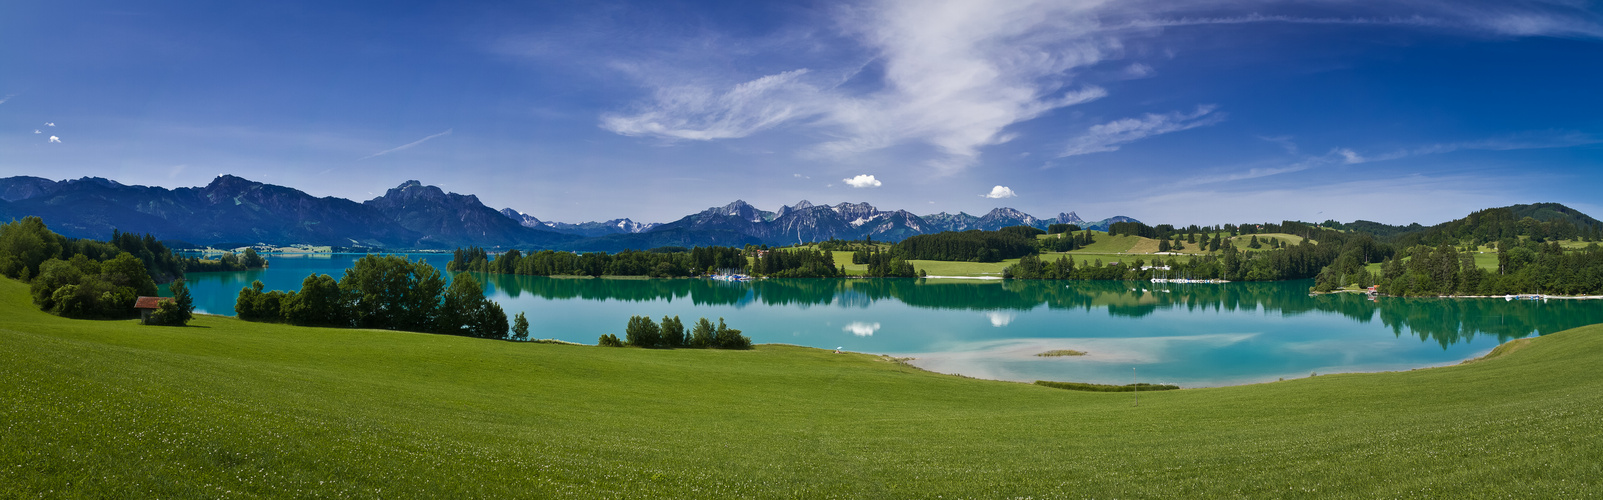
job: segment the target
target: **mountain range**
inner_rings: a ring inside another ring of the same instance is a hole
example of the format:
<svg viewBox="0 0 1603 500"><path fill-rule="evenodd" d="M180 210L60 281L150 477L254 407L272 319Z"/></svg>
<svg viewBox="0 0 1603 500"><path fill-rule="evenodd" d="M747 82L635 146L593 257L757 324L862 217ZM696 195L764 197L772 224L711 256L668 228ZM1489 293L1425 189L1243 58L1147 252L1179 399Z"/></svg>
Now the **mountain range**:
<svg viewBox="0 0 1603 500"><path fill-rule="evenodd" d="M1088 223L1071 211L1046 220L1009 208L997 208L982 216L942 213L919 216L905 210L883 211L867 203L815 205L805 200L770 213L739 200L666 223L644 223L623 219L578 224L546 221L510 208L496 210L486 206L475 196L453 193L410 180L369 201L358 202L336 197L315 197L295 189L223 174L204 187L170 189L126 184L96 177L59 181L23 176L0 179L0 221L38 215L55 231L71 237L105 239L115 230L150 234L176 244L220 247L303 244L386 249L448 249L460 246L591 251L614 251L672 246L788 244L825 240L870 238L891 242L920 234L1026 225L1041 228L1058 222L1105 230L1110 223L1136 220L1119 216Z"/></svg>

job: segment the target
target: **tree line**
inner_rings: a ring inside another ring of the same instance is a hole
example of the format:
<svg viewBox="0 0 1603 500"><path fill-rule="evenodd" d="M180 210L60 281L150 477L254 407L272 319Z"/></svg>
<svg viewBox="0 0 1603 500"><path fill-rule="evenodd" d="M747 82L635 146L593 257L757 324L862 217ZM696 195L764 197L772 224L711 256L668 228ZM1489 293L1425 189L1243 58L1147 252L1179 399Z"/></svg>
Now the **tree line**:
<svg viewBox="0 0 1603 500"><path fill-rule="evenodd" d="M743 249L728 247L669 248L649 251L625 251L612 254L601 252L579 253L547 250L525 254L515 249L493 256L480 247L457 248L446 269L451 272L478 272L543 276L563 275L586 276L625 276L680 277L715 273L721 270L741 271L748 267L746 253Z"/></svg>
<svg viewBox="0 0 1603 500"><path fill-rule="evenodd" d="M183 260L183 272L230 272L264 268L268 265L266 259L259 255L254 248L247 248L241 255L233 252L225 252L215 259L208 259L197 257L190 257Z"/></svg>
<svg viewBox="0 0 1603 500"><path fill-rule="evenodd" d="M1567 251L1556 242L1543 242L1511 239L1498 243L1498 265L1496 270L1482 269L1475 261L1475 253L1445 243L1434 247L1418 244L1383 259L1380 273L1371 273L1363 267L1350 265L1332 265L1323 270L1316 280L1314 291L1329 291L1352 285L1361 287L1376 286L1380 293L1396 296L1501 295L1526 294L1589 295L1603 294L1603 248L1594 243L1576 251Z"/></svg>
<svg viewBox="0 0 1603 500"><path fill-rule="evenodd" d="M353 327L439 333L485 338L506 338L509 329L508 318L500 306L483 295L482 285L468 273L456 274L448 287L439 270L421 260L413 261L403 256L369 255L360 259L337 281L327 274L307 276L299 291L264 291L260 280L241 290L236 300L235 311L240 319L250 321L279 322L302 326ZM526 337L527 322L521 322Z"/></svg>
<svg viewBox="0 0 1603 500"><path fill-rule="evenodd" d="M903 240L892 247L892 252L905 260L927 260L981 262L994 262L1034 254L1039 251L1033 235L1044 233L1037 229L1024 226L1016 226L1037 232L1031 233L1011 228L995 231L972 230L959 232L951 231L934 234L916 235Z"/></svg>
<svg viewBox="0 0 1603 500"><path fill-rule="evenodd" d="M925 274L920 270L915 270L913 265L891 251L882 251L876 246L858 250L851 255L853 264L867 264L865 276L870 277L900 277L904 278L921 277Z"/></svg>
<svg viewBox="0 0 1603 500"><path fill-rule="evenodd" d="M660 325L647 316L632 316L628 321L624 340L613 334L602 335L597 345L614 347L631 346L651 348L704 348L727 349L749 349L752 345L751 339L743 335L740 330L729 328L721 317L715 326L703 316L688 333L678 316L664 316Z"/></svg>

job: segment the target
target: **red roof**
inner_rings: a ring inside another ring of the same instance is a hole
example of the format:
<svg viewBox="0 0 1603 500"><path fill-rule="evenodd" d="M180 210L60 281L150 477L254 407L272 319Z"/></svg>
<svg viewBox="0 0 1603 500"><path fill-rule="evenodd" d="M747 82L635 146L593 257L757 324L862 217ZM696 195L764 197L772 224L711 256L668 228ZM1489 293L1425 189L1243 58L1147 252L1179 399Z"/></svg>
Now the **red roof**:
<svg viewBox="0 0 1603 500"><path fill-rule="evenodd" d="M168 298L163 297L156 297L142 296L137 298L134 307L136 309L158 309L160 301Z"/></svg>

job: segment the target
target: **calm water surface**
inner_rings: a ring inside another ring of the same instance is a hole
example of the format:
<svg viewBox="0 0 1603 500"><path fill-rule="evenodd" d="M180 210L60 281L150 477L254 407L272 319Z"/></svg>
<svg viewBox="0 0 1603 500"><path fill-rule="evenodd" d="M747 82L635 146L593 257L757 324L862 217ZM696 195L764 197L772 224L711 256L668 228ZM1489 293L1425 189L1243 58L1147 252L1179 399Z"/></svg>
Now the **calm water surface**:
<svg viewBox="0 0 1603 500"><path fill-rule="evenodd" d="M1134 282L921 281L912 279L840 280L767 280L751 283L726 283L695 279L661 280L549 278L479 274L488 295L509 313L526 312L533 337L593 344L602 333L621 334L630 315L678 315L688 324L700 317L723 318L758 343L785 343L918 358L912 363L934 371L1003 380L1055 380L1123 384L1132 380L1195 387L1243 384L1330 373L1402 370L1455 363L1483 354L1504 341L1603 322L1603 305L1595 301L1527 301L1381 298L1377 303L1353 294L1308 297L1309 281L1181 285ZM198 311L232 316L234 299L252 280L261 280L268 289L295 290L309 273L339 276L361 255L322 254L299 256L271 255L268 270L232 273L192 273L188 275ZM1085 351L1085 356L1044 358L1033 355L1058 348ZM412 254L442 269L450 255Z"/></svg>

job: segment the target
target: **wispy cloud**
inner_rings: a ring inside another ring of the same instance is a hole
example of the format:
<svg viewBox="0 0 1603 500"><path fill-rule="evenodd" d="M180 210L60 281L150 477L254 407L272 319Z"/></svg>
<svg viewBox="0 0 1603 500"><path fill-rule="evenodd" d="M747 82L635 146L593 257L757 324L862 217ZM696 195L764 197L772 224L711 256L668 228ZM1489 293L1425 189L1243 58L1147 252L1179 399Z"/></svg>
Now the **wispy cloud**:
<svg viewBox="0 0 1603 500"><path fill-rule="evenodd" d="M876 179L874 175L859 175L852 178L843 179L843 182L854 188L861 188L880 187L883 183Z"/></svg>
<svg viewBox="0 0 1603 500"><path fill-rule="evenodd" d="M63 142L59 139L59 137L53 135L48 138L48 142L51 143L59 143Z"/></svg>
<svg viewBox="0 0 1603 500"><path fill-rule="evenodd" d="M1346 164L1356 164L1395 160L1412 157L1466 151L1505 151L1564 148L1597 144L1603 144L1603 139L1592 135L1576 132L1542 131L1516 134L1500 137L1477 140L1433 144L1368 155L1362 155L1350 148L1336 148L1331 154L1339 156Z"/></svg>
<svg viewBox="0 0 1603 500"><path fill-rule="evenodd" d="M1432 144L1373 154L1365 154L1348 147L1334 148L1325 154L1316 156L1303 156L1283 165L1275 166L1255 167L1241 171L1191 177L1166 186L1170 188L1247 180L1302 171L1320 167L1363 164L1398 160L1412 157L1470 150L1495 151L1507 151L1533 149L1548 149L1603 144L1603 138L1577 132L1541 131L1479 140ZM1281 145L1289 154L1296 155L1299 148L1289 137L1264 137L1263 139Z"/></svg>
<svg viewBox="0 0 1603 500"><path fill-rule="evenodd" d="M1003 128L1056 109L1104 97L1108 91L1092 85L1073 85L1068 71L1099 63L1118 48L1118 42L1098 36L1091 4L1038 1L985 4L957 1L885 0L860 8L842 10L838 22L848 37L860 44L883 71L878 85L867 91L841 88L837 73L822 74L802 67L721 88L710 85L657 87L651 99L632 112L604 114L600 126L615 133L683 140L712 140L744 137L792 121L804 120L834 136L811 149L812 154L836 158L911 142L930 145L942 156L931 165L950 173L977 162L980 148L1012 140Z"/></svg>
<svg viewBox="0 0 1603 500"><path fill-rule="evenodd" d="M745 137L795 118L815 115L824 111L819 89L800 80L809 70L800 69L763 77L739 84L724 92L714 92L704 87L684 86L658 89L652 102L641 105L641 109L631 114L605 114L601 121L601 128L620 134L631 136L656 136L674 139L709 140Z"/></svg>
<svg viewBox="0 0 1603 500"><path fill-rule="evenodd" d="M1225 185L1203 186L1179 186L1145 198L1127 199L1119 203L1124 206L1139 206L1152 213L1187 214L1173 223L1200 224L1255 222L1287 219L1316 220L1334 219L1342 221L1369 220L1393 224L1421 223L1432 224L1460 217L1474 210L1530 201L1509 186L1531 181L1527 179L1452 176L1396 175L1337 183L1300 185L1278 189ZM1254 203L1217 203L1217 200L1240 197L1249 192Z"/></svg>
<svg viewBox="0 0 1603 500"><path fill-rule="evenodd" d="M1164 114L1147 114L1139 118L1127 118L1092 126L1082 135L1070 141L1069 145L1057 156L1065 157L1118 150L1122 145L1152 136L1181 131L1217 123L1224 119L1224 113L1214 113L1215 105L1201 105L1192 113L1173 112Z"/></svg>
<svg viewBox="0 0 1603 500"><path fill-rule="evenodd" d="M2 97L0 97L0 104L3 104L16 96L18 94L9 94Z"/></svg>
<svg viewBox="0 0 1603 500"><path fill-rule="evenodd" d="M1006 186L996 185L988 194L980 195L983 197L993 199L999 199L1016 197L1017 195L1013 190Z"/></svg>
<svg viewBox="0 0 1603 500"><path fill-rule="evenodd" d="M1266 23L1422 27L1491 33L1506 36L1539 36L1577 38L1603 38L1603 24L1599 24L1597 16L1587 13L1582 4L1569 2L1528 2L1521 4L1511 2L1427 1L1352 3L1345 7L1351 14L1344 16L1310 16L1287 14L1265 14L1256 12L1242 15L1166 15L1158 8L1144 17L1108 25L1113 30L1162 28L1192 26ZM1194 10L1227 10L1241 5L1233 0L1214 2L1191 2L1185 7ZM1312 2L1285 2L1280 7L1291 8Z"/></svg>
<svg viewBox="0 0 1603 500"><path fill-rule="evenodd" d="M1121 77L1128 79L1137 79L1149 77L1157 72L1152 67L1143 63L1133 63L1121 70Z"/></svg>
<svg viewBox="0 0 1603 500"><path fill-rule="evenodd" d="M412 148L430 140L441 137L451 135L454 129L449 129L443 132L431 135L410 143L390 149L381 151L358 159L357 161L365 160L371 158L405 150Z"/></svg>
<svg viewBox="0 0 1603 500"><path fill-rule="evenodd" d="M818 60L756 74L731 74L726 64L643 71L644 63L614 63L640 80L651 96L625 109L601 115L600 127L623 135L697 141L737 139L789 124L807 128L821 139L803 150L807 155L835 159L906 144L924 144L935 152L928 165L947 175L978 163L982 149L1017 138L1008 128L1056 110L1107 97L1109 90L1076 79L1088 68L1127 57L1125 46L1137 38L1159 36L1165 29L1188 26L1272 23L1391 26L1514 36L1603 37L1596 15L1573 3L1516 3L1433 0L1329 4L1314 1L1266 3L1225 0L1185 2L1132 0L1127 2L1027 0L993 3L952 0L869 0L866 4L837 8L837 32L795 39L794 47L778 47L770 41L750 41L770 51L808 52L833 35L854 46L845 52L858 56L836 63ZM1070 144L1063 156L1109 151L1140 138L1208 125L1222 119L1210 106L1191 114L1150 115L1109 123ZM1133 60L1112 73L1117 78L1143 78L1155 73L1149 65ZM706 46L696 45L682 49L705 55ZM753 67L772 66L774 58Z"/></svg>

